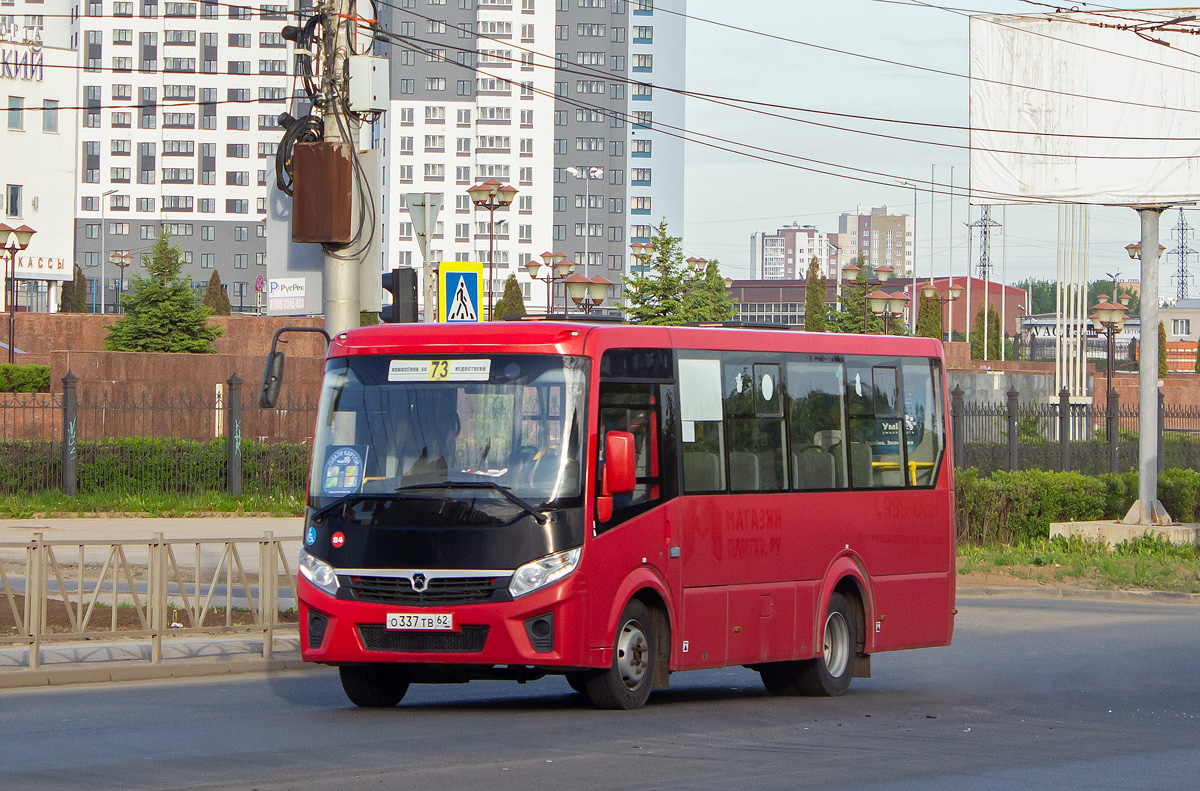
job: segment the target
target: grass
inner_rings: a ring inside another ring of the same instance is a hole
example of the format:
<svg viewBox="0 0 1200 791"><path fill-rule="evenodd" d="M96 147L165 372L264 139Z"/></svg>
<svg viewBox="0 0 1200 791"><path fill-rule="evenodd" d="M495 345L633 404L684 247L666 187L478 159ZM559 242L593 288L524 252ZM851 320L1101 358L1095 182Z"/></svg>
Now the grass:
<svg viewBox="0 0 1200 791"><path fill-rule="evenodd" d="M59 491L0 496L0 518L78 517L99 514L174 517L204 516L212 514L271 516L298 516L303 514L304 500L303 493L298 491L268 495L252 494L236 497L223 492L208 492L192 494L147 494L91 493L68 497Z"/></svg>
<svg viewBox="0 0 1200 791"><path fill-rule="evenodd" d="M1077 537L1032 540L1026 543L960 546L958 553L958 573L982 572L1007 574L1015 578L1054 582L1082 587L1109 589L1139 589L1195 593L1200 592L1200 548L1194 545L1175 545L1158 536L1145 536L1138 539L1124 542L1111 549L1102 544L1083 540Z"/></svg>

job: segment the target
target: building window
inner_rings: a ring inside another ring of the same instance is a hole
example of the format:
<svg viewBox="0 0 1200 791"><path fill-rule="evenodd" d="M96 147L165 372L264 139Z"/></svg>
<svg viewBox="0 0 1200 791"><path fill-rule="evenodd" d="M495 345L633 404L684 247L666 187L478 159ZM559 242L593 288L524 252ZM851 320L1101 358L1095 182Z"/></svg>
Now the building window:
<svg viewBox="0 0 1200 791"><path fill-rule="evenodd" d="M23 97L8 96L8 129L13 130L23 130Z"/></svg>
<svg viewBox="0 0 1200 791"><path fill-rule="evenodd" d="M1172 334L1178 337L1182 337L1190 335L1190 319L1172 319Z"/></svg>

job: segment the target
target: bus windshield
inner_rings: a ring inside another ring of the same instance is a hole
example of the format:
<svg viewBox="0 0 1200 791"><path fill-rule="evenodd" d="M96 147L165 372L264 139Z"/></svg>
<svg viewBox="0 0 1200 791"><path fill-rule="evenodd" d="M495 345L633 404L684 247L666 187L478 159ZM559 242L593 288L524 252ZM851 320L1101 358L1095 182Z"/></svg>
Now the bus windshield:
<svg viewBox="0 0 1200 791"><path fill-rule="evenodd" d="M309 505L320 508L353 493L385 494L410 489L424 497L439 494L429 486L441 483L480 483L480 497L494 483L535 505L553 506L581 494L584 398L586 391L586 359L579 357L543 355L501 355L446 359L409 356L376 355L329 359L321 395L310 478ZM445 497L475 497L458 487L445 489Z"/></svg>

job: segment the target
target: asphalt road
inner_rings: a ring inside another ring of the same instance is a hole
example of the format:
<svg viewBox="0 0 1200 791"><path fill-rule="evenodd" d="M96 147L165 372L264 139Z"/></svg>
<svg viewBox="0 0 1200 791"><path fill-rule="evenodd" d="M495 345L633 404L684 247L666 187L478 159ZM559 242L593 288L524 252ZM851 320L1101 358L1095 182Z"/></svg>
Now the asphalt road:
<svg viewBox="0 0 1200 791"><path fill-rule="evenodd" d="M395 789L733 789L858 788L881 789L1193 789L1200 785L1200 611L1195 606L1049 600L962 599L954 646L875 656L873 680L856 680L847 696L836 699L772 698L764 692L756 674L742 668L674 675L670 692L659 693L639 712L595 712L558 677L532 683L480 682L464 686L414 687L396 710L368 711L349 708L333 670L321 668L279 675L0 693L0 786L8 791L54 788Z"/></svg>

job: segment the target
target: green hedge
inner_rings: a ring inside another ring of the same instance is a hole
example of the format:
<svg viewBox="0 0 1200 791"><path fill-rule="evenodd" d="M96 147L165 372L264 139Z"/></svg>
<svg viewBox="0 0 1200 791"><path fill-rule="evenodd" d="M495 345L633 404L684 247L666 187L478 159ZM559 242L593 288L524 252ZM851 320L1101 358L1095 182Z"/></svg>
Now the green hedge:
<svg viewBox="0 0 1200 791"><path fill-rule="evenodd" d="M981 477L976 469L958 470L956 481L957 522L959 538L972 543L1017 542L1049 538L1049 523L1122 518L1138 497L1138 475L1134 472L1089 476L1073 472L1064 473L1035 470L995 473L989 477ZM1182 522L1200 522L1200 473L1190 469L1168 469L1159 476L1158 497L1173 519Z"/></svg>
<svg viewBox="0 0 1200 791"><path fill-rule="evenodd" d="M204 442L168 438L135 437L79 442L77 452L78 493L122 493L135 494L220 492L226 489L226 441L221 439ZM309 449L305 443L268 443L244 441L242 445L243 493L250 494L303 491L307 476ZM59 488L61 480L60 444L48 441L0 441L0 494L44 492Z"/></svg>
<svg viewBox="0 0 1200 791"><path fill-rule="evenodd" d="M48 365L14 364L0 364L0 392L21 392L26 393L50 391L50 369Z"/></svg>
<svg viewBox="0 0 1200 791"><path fill-rule="evenodd" d="M1008 471L1008 446L1006 442L964 442L962 459L957 460L962 466L978 469L981 475L991 475L998 471ZM1109 466L1109 450L1107 441L1103 439L1070 442L1070 463L1073 471L1094 475L1107 473ZM1200 438L1193 435L1168 432L1164 438L1163 449L1164 464L1168 468L1191 469L1200 467ZM1055 441L1019 441L1018 448L1018 465L1021 470L1058 470L1060 466L1060 445ZM1122 432L1118 444L1119 469L1135 469L1138 462L1138 440L1136 432Z"/></svg>

